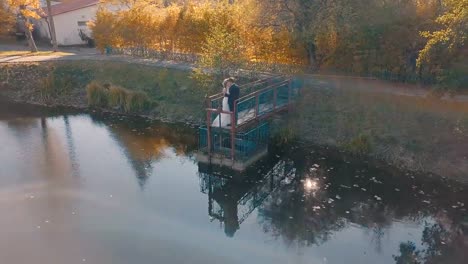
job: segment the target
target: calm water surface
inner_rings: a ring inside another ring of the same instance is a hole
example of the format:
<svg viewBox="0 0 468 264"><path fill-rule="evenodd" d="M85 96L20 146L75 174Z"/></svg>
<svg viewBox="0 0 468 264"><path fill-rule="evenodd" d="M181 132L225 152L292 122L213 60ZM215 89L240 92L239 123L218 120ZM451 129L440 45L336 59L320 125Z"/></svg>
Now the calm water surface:
<svg viewBox="0 0 468 264"><path fill-rule="evenodd" d="M242 175L196 163L197 134L193 128L131 120L127 118L81 114L46 113L38 109L1 103L0 109L0 262L12 264L37 263L41 264L116 263L363 263L464 263L468 256L468 187L445 179L423 175L415 175L345 157L337 153L306 146L271 147L270 157Z"/></svg>

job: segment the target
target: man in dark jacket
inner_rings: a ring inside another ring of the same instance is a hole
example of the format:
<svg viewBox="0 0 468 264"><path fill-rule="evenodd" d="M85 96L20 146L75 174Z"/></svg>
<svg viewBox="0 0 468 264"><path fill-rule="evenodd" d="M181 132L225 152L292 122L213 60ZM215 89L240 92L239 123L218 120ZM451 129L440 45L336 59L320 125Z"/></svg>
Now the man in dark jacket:
<svg viewBox="0 0 468 264"><path fill-rule="evenodd" d="M225 96L228 97L228 102L231 113L232 112L234 111L234 102L239 98L240 94L240 89L238 85L236 83L235 85L235 80L233 77L229 77L231 78L228 78L223 81L223 85L226 89L226 91Z"/></svg>

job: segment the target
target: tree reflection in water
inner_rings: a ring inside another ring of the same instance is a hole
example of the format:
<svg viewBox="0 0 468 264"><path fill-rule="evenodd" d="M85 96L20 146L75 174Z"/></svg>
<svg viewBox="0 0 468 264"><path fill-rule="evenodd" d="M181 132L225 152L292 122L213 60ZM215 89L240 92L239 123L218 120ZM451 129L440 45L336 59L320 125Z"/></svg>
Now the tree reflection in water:
<svg viewBox="0 0 468 264"><path fill-rule="evenodd" d="M461 263L465 262L468 256L466 250L468 239L466 235L466 227L454 224L448 226L443 224L444 220L439 220L439 222L434 224L425 223L421 244L425 249L418 249L414 241L400 242L399 255L393 257L396 263L399 264L416 263L414 264L425 263Z"/></svg>
<svg viewBox="0 0 468 264"><path fill-rule="evenodd" d="M65 134L68 147L68 155L70 159L72 174L75 176L79 176L79 165L77 161L76 149L75 146L73 138L72 128L69 121L69 116L64 114L63 118L65 129Z"/></svg>
<svg viewBox="0 0 468 264"><path fill-rule="evenodd" d="M238 175L200 164L199 171L202 192L209 195L209 215L223 223L226 235L232 236L252 211L258 210L258 221L265 232L282 239L287 243L305 246L320 245L328 241L332 235L353 225L368 231L377 252L382 245L382 240L386 233L395 222L412 223L426 223L423 235L419 241L409 242L402 241L400 249L402 256L394 256L396 263L414 263L405 261L424 261L420 263L459 263L463 258L468 246L466 224L467 219L466 206L462 201L468 201L468 189L466 185L431 175L419 175L400 171L380 164L374 164L323 149L312 153L304 148L292 147L282 155L285 159L271 159L243 174ZM443 262L447 260L454 262Z"/></svg>
<svg viewBox="0 0 468 264"><path fill-rule="evenodd" d="M161 122L152 122L147 120L135 118L127 118L122 116L95 114L92 117L95 124L100 124L106 126L111 135L120 146L124 154L135 172L140 187L143 189L152 172L152 170L155 163L166 155L168 149L173 149L178 156L191 157L196 149L196 137L194 137L194 130L190 128L178 125L165 124Z"/></svg>
<svg viewBox="0 0 468 264"><path fill-rule="evenodd" d="M199 165L200 189L208 195L208 214L223 223L225 235L233 237L247 218L255 215L264 232L288 243L305 246L320 245L331 239L332 235L353 226L368 231L372 243L378 251L383 244L382 239L396 222L415 224L424 228L422 235L410 241L406 239L401 241L400 252L392 256L396 263L463 263L468 259L467 218L468 185L428 175L418 175L396 170L380 164L370 163L335 152L308 147L289 146L289 149L279 151L272 149L268 159L239 175L222 169ZM171 149L184 160L191 156L197 148L195 131L189 128L124 119L121 123L121 117L95 117L94 123L105 126L120 147L134 170L142 188L151 174L151 168ZM38 150L41 155L26 152L25 160L46 171L42 174L62 179L73 165L75 154L63 147L75 149L71 123L64 117L66 142L45 119L18 117L10 113L6 118L7 127L22 144L31 143L41 146ZM21 134L35 136L28 137ZM25 142L25 138L32 141Z"/></svg>
<svg viewBox="0 0 468 264"><path fill-rule="evenodd" d="M466 239L466 226L463 230L463 223L467 221L466 206L462 201L468 201L468 189L465 185L429 175L414 175L383 166L373 165L356 159L335 157L328 152L307 153L303 150L295 149L286 155L292 158L298 169L295 181L273 193L269 199L259 208L259 221L265 231L282 238L289 243L297 243L305 245L319 245L327 241L334 232L341 230L352 224L371 231L373 242L377 250L386 231L395 221L404 222L416 222L427 221L421 241L416 241L423 246L415 249L414 254L417 258L424 257L425 263L433 263L450 258L455 263L459 263L468 246ZM403 242L400 249L406 252L413 247ZM397 262L405 258L394 257Z"/></svg>

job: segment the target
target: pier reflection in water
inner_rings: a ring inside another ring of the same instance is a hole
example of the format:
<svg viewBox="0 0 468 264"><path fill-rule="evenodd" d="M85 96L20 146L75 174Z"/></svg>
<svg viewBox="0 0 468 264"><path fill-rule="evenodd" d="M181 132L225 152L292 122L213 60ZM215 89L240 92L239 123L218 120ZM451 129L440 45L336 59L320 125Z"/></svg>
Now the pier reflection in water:
<svg viewBox="0 0 468 264"><path fill-rule="evenodd" d="M387 263L405 263L408 259L424 263L464 263L467 257L467 216L468 186L438 177L408 173L325 149L309 146L288 145L279 147L271 143L269 156L243 173L236 173L220 168L197 164L193 156L197 148L196 130L189 127L170 125L107 115L88 115L72 113L42 113L38 111L15 111L13 106L0 110L0 210L2 214L0 221L0 258L8 263L82 263L82 259L95 263L147 263L156 260L166 263L219 263L220 258L225 263Z"/></svg>
<svg viewBox="0 0 468 264"><path fill-rule="evenodd" d="M293 164L280 160L272 166L268 166L268 164L254 166L244 172L240 172L228 171L205 164L199 163L200 188L202 192L208 195L208 211L212 220L216 219L223 223L226 235L232 237L241 225L257 207L261 206L265 199L282 184L285 179L290 180L295 177Z"/></svg>

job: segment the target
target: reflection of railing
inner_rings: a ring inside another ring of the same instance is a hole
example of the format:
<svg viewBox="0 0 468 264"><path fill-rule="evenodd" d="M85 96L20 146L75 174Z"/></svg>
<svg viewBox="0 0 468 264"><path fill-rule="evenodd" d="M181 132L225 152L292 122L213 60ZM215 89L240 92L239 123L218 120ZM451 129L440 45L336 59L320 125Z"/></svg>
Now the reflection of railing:
<svg viewBox="0 0 468 264"><path fill-rule="evenodd" d="M250 214L258 207L262 204L265 199L276 189L280 186L284 178L288 176L293 169L291 165L284 161L280 161L264 176L260 184L257 184L247 193L238 201L239 223L240 224L247 219Z"/></svg>
<svg viewBox="0 0 468 264"><path fill-rule="evenodd" d="M258 178L257 173L254 178L248 177L240 182L233 179L229 179L217 176L209 172L199 172L201 192L209 195L209 215L214 218L224 222L228 220L226 217L235 217L225 213L226 207L232 210L231 205L237 206L236 212L237 212L236 220L239 225L243 223L254 210L263 203L266 198L275 190L291 181L295 176L295 169L292 162L288 161L280 160L270 170L265 172ZM285 181L286 177L291 180Z"/></svg>

